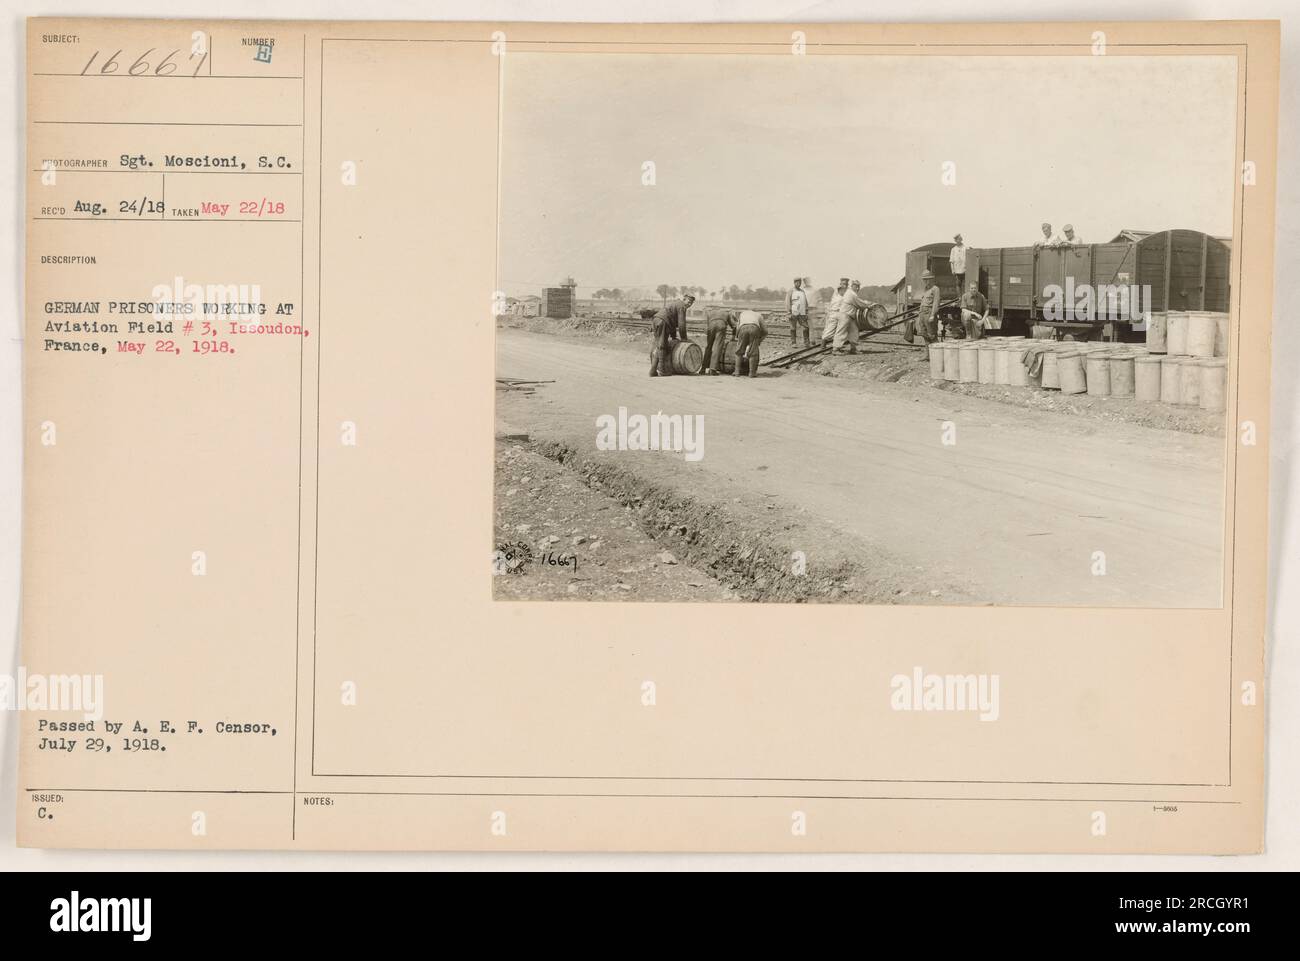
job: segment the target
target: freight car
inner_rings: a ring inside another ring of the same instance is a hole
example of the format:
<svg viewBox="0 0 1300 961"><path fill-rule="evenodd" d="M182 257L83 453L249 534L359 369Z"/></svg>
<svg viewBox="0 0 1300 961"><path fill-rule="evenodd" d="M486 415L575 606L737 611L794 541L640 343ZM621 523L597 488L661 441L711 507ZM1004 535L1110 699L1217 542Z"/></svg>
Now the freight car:
<svg viewBox="0 0 1300 961"><path fill-rule="evenodd" d="M1230 241L1193 230L1176 229L1157 232L1124 230L1108 243L1061 246L1033 246L967 249L967 285L974 279L989 303L991 329L1003 335L1028 335L1034 326L1052 328L1061 339L1141 340L1144 327L1140 314L1146 311L1193 310L1228 311ZM953 243L934 243L913 249L905 255L905 275L895 287L899 311L918 303L924 290L921 275L927 269L933 272L944 301L960 296L948 262ZM1095 292L1096 317L1061 316L1056 309L1064 302L1079 303L1068 294L1085 290ZM1130 317L1124 315L1122 298L1132 292L1140 296ZM948 307L945 319L956 319L957 307Z"/></svg>

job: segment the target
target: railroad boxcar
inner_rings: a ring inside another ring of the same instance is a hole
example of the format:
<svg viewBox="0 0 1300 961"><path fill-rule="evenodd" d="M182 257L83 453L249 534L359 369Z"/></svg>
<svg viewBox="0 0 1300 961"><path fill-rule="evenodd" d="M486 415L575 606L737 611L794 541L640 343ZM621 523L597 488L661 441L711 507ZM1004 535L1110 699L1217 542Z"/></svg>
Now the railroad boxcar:
<svg viewBox="0 0 1300 961"><path fill-rule="evenodd" d="M1054 298L1053 288L1081 290L1085 287L1110 296L1107 303L1097 302L1098 310L1117 307L1115 288L1137 288L1142 294L1142 311L1195 310L1227 311L1230 297L1230 242L1195 230L1178 229L1155 232L1124 230L1108 243L1032 247L968 248L966 282L976 279L989 304L991 328L1002 334L1027 334L1034 325L1056 328L1058 336L1082 339L1101 337L1111 340L1141 339L1141 320L1058 318L1048 309ZM900 309L918 303L923 289L921 273L931 269L945 301L959 296L947 259L953 243L935 243L916 248L906 254L905 275L897 286ZM944 311L951 317L957 315L955 306Z"/></svg>

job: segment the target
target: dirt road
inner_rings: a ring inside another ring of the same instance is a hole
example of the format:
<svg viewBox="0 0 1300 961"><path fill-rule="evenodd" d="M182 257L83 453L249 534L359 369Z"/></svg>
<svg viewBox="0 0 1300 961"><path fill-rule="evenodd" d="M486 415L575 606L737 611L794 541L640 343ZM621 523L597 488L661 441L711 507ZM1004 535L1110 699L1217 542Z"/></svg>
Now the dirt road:
<svg viewBox="0 0 1300 961"><path fill-rule="evenodd" d="M631 451L608 454L626 467L669 473L681 487L761 494L794 518L806 512L911 565L923 586L945 587L953 579L970 598L1002 604L1168 607L1217 607L1221 604L1224 439L1031 411L918 386L832 379L765 369L758 378L706 377L648 378L648 363L624 349L499 328L497 375L554 381L530 395L498 395L498 426L595 451L596 418L626 408L629 414L704 414L704 458L692 464L673 454Z"/></svg>

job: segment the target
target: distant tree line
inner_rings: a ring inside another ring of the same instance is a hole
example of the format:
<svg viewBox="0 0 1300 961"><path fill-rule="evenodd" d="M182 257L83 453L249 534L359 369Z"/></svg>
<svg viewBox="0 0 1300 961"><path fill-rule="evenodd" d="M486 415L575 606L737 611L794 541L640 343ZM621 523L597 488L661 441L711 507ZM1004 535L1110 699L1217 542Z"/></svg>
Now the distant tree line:
<svg viewBox="0 0 1300 961"><path fill-rule="evenodd" d="M741 287L734 284L713 289L698 285L677 285L661 284L654 290L663 301L690 293L701 299L729 301L750 301L757 302L782 301L787 291L761 286L756 288L752 286ZM613 300L634 299L633 292L616 288L600 288L594 291L592 299L603 300ZM825 288L827 297L832 292L832 288Z"/></svg>
<svg viewBox="0 0 1300 961"><path fill-rule="evenodd" d="M701 299L714 301L773 302L783 301L787 289L749 286L742 288L738 285L722 286L712 289L696 285L676 285L661 284L654 290L663 302L690 293ZM617 288L597 288L592 297L597 300L640 300L644 290L625 290ZM872 300L884 300L890 296L890 289L885 287L864 287L862 294ZM835 292L835 288L831 286L816 288L818 303L826 304Z"/></svg>

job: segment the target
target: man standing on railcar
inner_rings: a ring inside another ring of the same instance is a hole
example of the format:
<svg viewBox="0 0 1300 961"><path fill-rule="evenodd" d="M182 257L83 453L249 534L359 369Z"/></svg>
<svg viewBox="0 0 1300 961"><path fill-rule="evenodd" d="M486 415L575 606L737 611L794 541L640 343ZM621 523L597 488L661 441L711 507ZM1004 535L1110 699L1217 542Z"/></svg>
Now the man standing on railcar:
<svg viewBox="0 0 1300 961"><path fill-rule="evenodd" d="M687 312L695 299L693 294L687 293L680 299L667 304L655 313L652 324L653 348L651 358L650 377L672 375L671 362L671 351L678 341L687 337Z"/></svg>
<svg viewBox="0 0 1300 961"><path fill-rule="evenodd" d="M1063 228L1063 233L1056 238L1054 242L1054 246L1070 246L1083 245L1084 242L1080 236L1076 234L1071 224L1066 224Z"/></svg>
<svg viewBox="0 0 1300 961"><path fill-rule="evenodd" d="M967 249L960 232L954 236L954 244L950 252L950 264L951 272L955 278L957 291L963 291L965 287L966 261Z"/></svg>
<svg viewBox="0 0 1300 961"><path fill-rule="evenodd" d="M1052 232L1052 224L1045 222L1041 224L1042 238L1036 241L1033 246L1036 247L1051 246L1054 242Z"/></svg>

